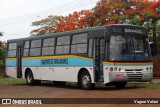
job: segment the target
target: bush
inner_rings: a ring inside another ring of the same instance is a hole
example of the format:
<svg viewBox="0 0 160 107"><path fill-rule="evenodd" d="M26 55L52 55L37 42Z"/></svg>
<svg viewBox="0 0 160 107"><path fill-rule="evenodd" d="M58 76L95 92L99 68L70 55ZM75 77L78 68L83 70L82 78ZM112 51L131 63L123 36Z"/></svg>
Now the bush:
<svg viewBox="0 0 160 107"><path fill-rule="evenodd" d="M5 63L5 57L6 51L5 47L0 47L0 66L4 65Z"/></svg>

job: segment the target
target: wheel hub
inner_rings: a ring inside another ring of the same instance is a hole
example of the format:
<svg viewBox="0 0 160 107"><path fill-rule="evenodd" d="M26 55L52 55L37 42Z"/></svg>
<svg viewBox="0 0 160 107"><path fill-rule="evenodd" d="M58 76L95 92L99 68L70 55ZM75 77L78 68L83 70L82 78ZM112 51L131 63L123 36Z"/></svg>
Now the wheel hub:
<svg viewBox="0 0 160 107"><path fill-rule="evenodd" d="M30 73L27 78L28 82L30 83L32 79L32 75Z"/></svg>
<svg viewBox="0 0 160 107"><path fill-rule="evenodd" d="M83 77L82 80L83 85L86 87L90 84L90 80L89 75L88 77L87 75Z"/></svg>

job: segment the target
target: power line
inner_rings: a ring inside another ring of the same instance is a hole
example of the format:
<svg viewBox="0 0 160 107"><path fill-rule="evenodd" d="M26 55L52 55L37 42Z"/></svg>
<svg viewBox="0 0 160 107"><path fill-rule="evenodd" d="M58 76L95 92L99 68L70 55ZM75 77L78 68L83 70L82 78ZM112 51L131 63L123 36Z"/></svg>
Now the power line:
<svg viewBox="0 0 160 107"><path fill-rule="evenodd" d="M44 10L42 14L39 14L41 18L44 17L46 17L46 15L53 14L54 11L54 14L63 13L67 11L75 9L89 5L94 4L92 3L96 3L96 1L91 0L86 2L82 1L80 3L80 1L72 6L72 5L65 6L64 10L63 8L60 8L59 10L55 11L56 9L55 8L49 9L45 12ZM20 17L18 18L13 21L13 18L11 18L6 21L4 20L5 21L0 21L0 26L5 25L13 24L17 23L21 23L35 20L37 19L37 15L36 18L34 15L30 16L32 14L28 15L23 16L25 17ZM36 12L39 13L41 12ZM74 3L73 1L72 3ZM58 8L58 6L56 7ZM81 4L78 4L79 3ZM48 11L49 10L51 11Z"/></svg>
<svg viewBox="0 0 160 107"><path fill-rule="evenodd" d="M13 20L5 22L0 22L1 26L4 25L13 24L17 23L21 23L30 21L37 20L37 17L30 17L32 18L23 19L19 19L12 21ZM77 7L74 6L74 8L72 6L72 9L70 8L66 9L68 10L63 10L55 12L56 13L60 12L63 13L69 10L76 9ZM85 5L79 5L79 7L83 7L87 5L89 5L87 4ZM43 17L48 17L44 15L46 14L41 15L41 19L43 15ZM90 3L88 3L91 4L96 3L94 2ZM50 12L50 14L51 14L51 13ZM40 20L40 19L39 18L39 20Z"/></svg>
<svg viewBox="0 0 160 107"><path fill-rule="evenodd" d="M7 20L21 18L31 16L36 15L34 14L39 14L43 12L43 13L47 11L49 11L58 7L61 7L65 5L67 6L74 3L75 2L79 0L76 0L62 5L57 6L53 8L48 9L41 11L33 13L28 14L26 15L14 17L4 19L0 19L0 21L3 20L1 21Z"/></svg>
<svg viewBox="0 0 160 107"><path fill-rule="evenodd" d="M66 6L68 8L63 8L65 9L62 8L56 11L55 10L55 9L49 12L44 12L43 14L39 14L39 16L42 16L40 17L51 14L54 12L54 14L62 12L66 12L66 9L69 10L71 10L77 8L77 6L80 7L87 3L87 5L92 2L87 2L89 1L85 2L80 3L82 4L77 4L73 6L71 5L70 7ZM37 14L36 16L34 15L31 16L19 18L16 18L16 20L21 20L30 19L37 18ZM72 7L71 8L71 6L72 6ZM74 7L74 8L73 9L73 7ZM28 17L29 17L29 18L28 19ZM6 22L7 22L7 21L6 20Z"/></svg>

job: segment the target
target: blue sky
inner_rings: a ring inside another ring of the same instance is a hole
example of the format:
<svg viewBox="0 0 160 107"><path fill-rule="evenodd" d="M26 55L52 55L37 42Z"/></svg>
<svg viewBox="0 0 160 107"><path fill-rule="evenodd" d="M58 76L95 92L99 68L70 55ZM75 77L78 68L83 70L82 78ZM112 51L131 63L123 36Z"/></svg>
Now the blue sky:
<svg viewBox="0 0 160 107"><path fill-rule="evenodd" d="M89 9L93 8L98 0L0 0L0 31L4 33L4 37L0 37L0 40L5 41L9 39L23 38L29 36L30 31L34 29L36 28L30 25L34 21L42 19L52 14L53 15L64 15L64 16L75 11L79 11L83 9Z"/></svg>

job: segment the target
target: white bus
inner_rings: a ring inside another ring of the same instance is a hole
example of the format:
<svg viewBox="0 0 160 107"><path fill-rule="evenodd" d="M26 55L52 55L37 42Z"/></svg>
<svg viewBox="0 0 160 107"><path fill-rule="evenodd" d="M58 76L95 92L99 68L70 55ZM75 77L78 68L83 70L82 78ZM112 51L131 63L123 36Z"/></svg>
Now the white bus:
<svg viewBox="0 0 160 107"><path fill-rule="evenodd" d="M143 27L131 25L112 25L108 26L96 27L79 30L58 33L52 34L48 34L20 39L8 40L7 45L6 68L6 74L11 77L18 78L25 78L28 85L38 84L43 80L47 80L52 81L56 85L65 85L66 82L77 82L80 87L84 89L93 89L96 83L102 83L106 85L109 84L113 85L118 88L126 87L127 82L132 81L144 82L151 81L153 74L153 67L150 49L146 30Z"/></svg>

